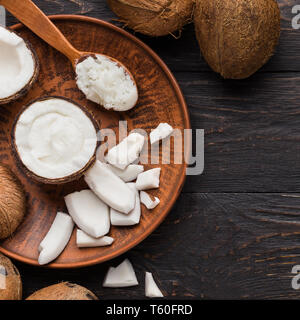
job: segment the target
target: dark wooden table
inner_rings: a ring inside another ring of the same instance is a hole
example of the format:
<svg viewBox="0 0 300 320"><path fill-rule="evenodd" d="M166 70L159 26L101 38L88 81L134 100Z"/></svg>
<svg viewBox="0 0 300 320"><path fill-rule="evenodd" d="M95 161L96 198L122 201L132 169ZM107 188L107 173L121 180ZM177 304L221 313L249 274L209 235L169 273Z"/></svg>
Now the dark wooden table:
<svg viewBox="0 0 300 320"><path fill-rule="evenodd" d="M180 84L188 104L193 128L205 129L205 171L203 175L188 177L180 198L166 220L149 238L125 255L107 263L88 268L73 270L51 270L29 266L16 262L23 278L25 297L40 288L64 280L72 281L85 286L104 299L118 299L122 298L137 299L144 297L143 279L145 269L153 272L168 298L205 299L272 299L300 298L300 292L291 288L292 267L300 263L300 30L293 30L291 24L293 6L300 2L296 0L279 0L282 17L282 31L280 44L275 55L265 67L249 79L241 81L225 81L211 71L201 57L194 34L193 25L186 26L180 39L176 40L172 37L152 39L136 34L159 54L171 69ZM104 0L35 0L36 4L48 14L80 14L111 21L115 18ZM127 256L135 266L141 284L138 288L115 289L103 289L101 284L108 267L122 261ZM17 21L9 15L8 26Z"/></svg>

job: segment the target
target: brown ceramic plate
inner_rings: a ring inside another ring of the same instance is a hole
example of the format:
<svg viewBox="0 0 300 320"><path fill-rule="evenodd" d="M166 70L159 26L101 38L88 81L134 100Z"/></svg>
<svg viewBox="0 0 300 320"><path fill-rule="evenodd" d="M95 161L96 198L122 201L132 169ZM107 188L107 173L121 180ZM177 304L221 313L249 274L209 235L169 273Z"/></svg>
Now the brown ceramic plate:
<svg viewBox="0 0 300 320"><path fill-rule="evenodd" d="M87 107L95 116L101 128L110 128L118 131L120 120L128 120L128 131L137 128L145 129L148 133L161 122L168 122L175 128L182 130L191 127L186 104L178 84L169 70L159 57L148 47L144 43L125 31L111 24L97 19L80 16L68 15L51 16L54 22L76 48L83 51L100 52L116 58L126 65L133 74L139 87L139 102L133 110L125 113L109 112L91 102L87 101L81 92L77 89L71 64L63 55L50 47L22 25L18 24L13 27L21 36L30 41L36 51L40 61L41 68L39 78L28 94L16 102L0 107L0 160L10 166L24 185L28 198L28 212L24 221L12 237L0 243L0 251L13 258L37 266L38 246L50 227L57 211L66 211L63 198L69 193L87 188L83 179L63 185L56 186L40 184L28 178L19 164L14 159L11 146L11 132L14 120L22 107L32 100L48 95L64 96ZM87 266L103 262L113 258L125 252L135 246L152 233L164 219L174 204L180 192L185 180L186 164L170 164L166 165L146 165L145 169L162 166L161 188L150 192L159 197L162 203L153 210L148 212L142 205L142 217L139 225L132 227L112 227L110 235L116 239L112 246L99 248L77 248L75 242L75 229L67 247L57 260L47 266L53 268L71 268Z"/></svg>

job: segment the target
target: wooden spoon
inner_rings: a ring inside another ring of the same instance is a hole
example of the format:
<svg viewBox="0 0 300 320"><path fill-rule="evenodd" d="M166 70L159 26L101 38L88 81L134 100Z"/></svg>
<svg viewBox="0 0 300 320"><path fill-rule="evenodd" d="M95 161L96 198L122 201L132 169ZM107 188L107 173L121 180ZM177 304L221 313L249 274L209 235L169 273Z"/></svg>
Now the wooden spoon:
<svg viewBox="0 0 300 320"><path fill-rule="evenodd" d="M128 69L119 61L109 56L99 53L86 52L75 49L60 31L42 11L30 0L0 0L0 5L4 6L6 9L33 32L51 46L66 56L71 62L74 70L76 70L76 65L85 59L90 56L95 57L95 55L102 55L114 62L124 69L125 74L128 74L137 88L137 86L134 77Z"/></svg>

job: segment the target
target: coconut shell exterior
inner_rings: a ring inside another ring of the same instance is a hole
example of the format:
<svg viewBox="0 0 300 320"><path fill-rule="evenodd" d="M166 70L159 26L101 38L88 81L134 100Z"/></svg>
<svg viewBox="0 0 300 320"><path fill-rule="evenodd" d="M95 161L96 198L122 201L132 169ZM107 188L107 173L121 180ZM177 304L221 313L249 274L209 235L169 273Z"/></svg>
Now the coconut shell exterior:
<svg viewBox="0 0 300 320"><path fill-rule="evenodd" d="M149 0L108 0L109 6L125 25L125 26L130 28L137 32L150 36L162 36L170 34L182 29L184 25L192 21L194 5L194 0L155 0L157 1Z"/></svg>
<svg viewBox="0 0 300 320"><path fill-rule="evenodd" d="M0 165L0 230L0 239L6 238L12 235L17 228L21 223L26 212L26 198L24 190L22 184L9 168L3 165Z"/></svg>
<svg viewBox="0 0 300 320"><path fill-rule="evenodd" d="M273 0L196 0L196 4L194 18L196 34L203 57L214 71L229 79L241 79L249 77L264 65L269 60L273 53L279 40L280 32L280 11L277 2Z"/></svg>
<svg viewBox="0 0 300 320"><path fill-rule="evenodd" d="M13 31L8 28L6 28L8 31L14 33L21 38L22 38L25 43L27 47L31 52L34 62L34 72L30 80L21 90L10 96L2 99L0 99L0 105L7 104L12 102L24 96L31 89L33 85L36 81L38 77L40 69L40 65L38 57L34 49L30 43L26 40L21 37L17 32Z"/></svg>
<svg viewBox="0 0 300 320"><path fill-rule="evenodd" d="M97 296L89 290L79 285L67 282L57 284L38 290L31 295L25 300L98 300Z"/></svg>
<svg viewBox="0 0 300 320"><path fill-rule="evenodd" d="M87 164L80 170L71 175L62 178L54 179L50 179L39 176L34 173L27 168L23 163L18 153L15 136L15 132L17 123L22 113L34 103L40 101L52 99L62 99L67 101L73 104L81 109L92 122L97 133L99 130L99 125L93 114L87 110L87 109L75 102L70 99L64 97L58 96L43 97L32 101L22 108L16 118L14 122L12 131L11 138L13 149L13 154L17 162L20 164L27 176L41 183L48 184L61 184L68 183L72 181L80 179L87 170L93 165L96 160L96 156L97 144L93 155Z"/></svg>
<svg viewBox="0 0 300 320"><path fill-rule="evenodd" d="M2 254L0 252L0 300L21 300L22 298L22 283L21 278L19 272L15 266L13 264L10 259L6 257Z"/></svg>

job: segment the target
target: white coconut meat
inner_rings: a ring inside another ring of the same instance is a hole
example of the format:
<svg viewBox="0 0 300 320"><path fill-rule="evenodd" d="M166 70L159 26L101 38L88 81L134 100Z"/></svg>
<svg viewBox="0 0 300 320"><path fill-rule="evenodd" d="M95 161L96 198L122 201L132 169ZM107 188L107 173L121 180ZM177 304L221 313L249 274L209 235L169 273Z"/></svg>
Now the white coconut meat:
<svg viewBox="0 0 300 320"><path fill-rule="evenodd" d="M91 159L95 152L97 141L97 137L96 130L91 120L80 107L66 100L57 98L44 99L33 103L23 111L18 120L15 129L15 143L19 157L25 166L32 172L38 176L48 179L55 179L64 178L76 173L83 169Z"/></svg>
<svg viewBox="0 0 300 320"><path fill-rule="evenodd" d="M128 259L125 259L120 265L115 268L114 267L110 267L107 273L103 283L103 287L113 287L111 288L129 287L138 285L138 283L135 272L131 263Z"/></svg>
<svg viewBox="0 0 300 320"><path fill-rule="evenodd" d="M167 123L160 123L157 128L150 132L150 143L152 144L156 143L161 140L165 139L167 137L172 133L174 129Z"/></svg>
<svg viewBox="0 0 300 320"><path fill-rule="evenodd" d="M128 214L134 208L135 204L135 192L130 189L123 180L122 180L110 170L109 165L101 162L97 160L95 164L85 173L85 180L88 185L99 198L112 208L123 213Z"/></svg>
<svg viewBox="0 0 300 320"><path fill-rule="evenodd" d="M74 221L78 227L91 236L95 238L101 237L107 234L110 229L109 207L103 202L90 190L81 190L83 191L71 193L65 197L65 202L68 210Z"/></svg>
<svg viewBox="0 0 300 320"><path fill-rule="evenodd" d="M52 261L56 259L61 253L64 249L69 241L74 227L74 223L71 217L67 214L60 212L58 212L47 234L39 246L39 250L40 254L38 260L39 264L42 265L47 264Z"/></svg>
<svg viewBox="0 0 300 320"><path fill-rule="evenodd" d="M138 99L138 91L135 83L131 78L127 71L120 65L116 62L103 55L97 55L94 57L90 56L76 65L77 85L80 90L86 95L86 98L96 103L101 105L108 110L112 109L116 111L126 111L134 107Z"/></svg>
<svg viewBox="0 0 300 320"><path fill-rule="evenodd" d="M140 222L141 212L140 200L139 193L135 186L135 183L127 183L128 187L135 193L135 206L133 210L126 215L111 208L110 210L110 214L111 224L114 226L130 226L138 224Z"/></svg>
<svg viewBox="0 0 300 320"><path fill-rule="evenodd" d="M124 139L117 145L109 150L105 158L107 162L116 167L123 170L130 164L134 162L138 159L141 152L143 148L145 140L144 136L138 133L134 132Z"/></svg>
<svg viewBox="0 0 300 320"><path fill-rule="evenodd" d="M146 190L150 189L159 188L160 182L160 178L161 168L153 168L155 169L148 170L138 175L136 183L136 188L139 190Z"/></svg>
<svg viewBox="0 0 300 320"><path fill-rule="evenodd" d="M110 164L110 169L119 177L125 182L131 182L135 180L139 174L143 172L144 170L144 166L142 165L132 164L127 166L127 168L123 170L117 168L111 165Z"/></svg>
<svg viewBox="0 0 300 320"><path fill-rule="evenodd" d="M156 197L155 196L153 201L150 196L147 192L143 191L141 191L140 194L140 199L141 203L145 205L147 209L151 210L155 208L160 202L159 198Z"/></svg>
<svg viewBox="0 0 300 320"><path fill-rule="evenodd" d="M21 37L5 28L0 26L0 99L5 99L19 92L29 83L33 76L35 71L35 59L32 52Z"/></svg>
<svg viewBox="0 0 300 320"><path fill-rule="evenodd" d="M145 295L146 297L155 298L164 297L164 296L154 280L152 273L148 272L146 272L145 275Z"/></svg>
<svg viewBox="0 0 300 320"><path fill-rule="evenodd" d="M92 247L98 247L107 246L111 245L114 241L113 237L105 236L99 238L95 238L90 236L86 233L83 231L79 229L77 229L76 238L76 243L79 248Z"/></svg>

